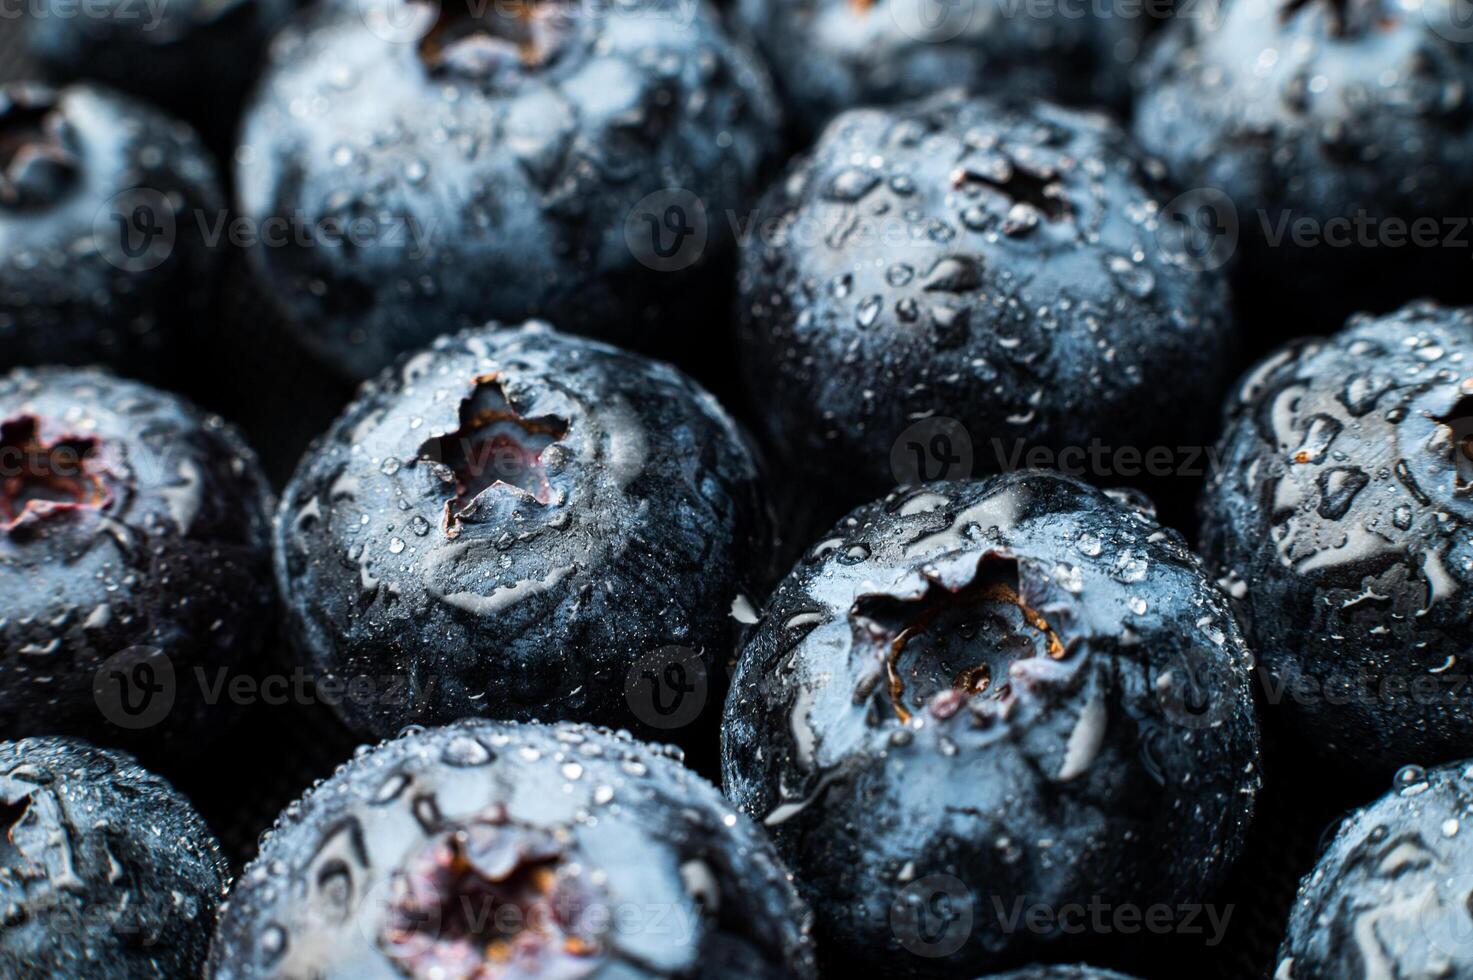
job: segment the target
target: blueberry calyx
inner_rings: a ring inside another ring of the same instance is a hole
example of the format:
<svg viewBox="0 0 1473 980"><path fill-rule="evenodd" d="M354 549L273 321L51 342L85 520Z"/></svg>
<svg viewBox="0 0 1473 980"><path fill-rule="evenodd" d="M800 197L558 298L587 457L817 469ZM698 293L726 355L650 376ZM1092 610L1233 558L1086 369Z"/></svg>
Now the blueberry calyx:
<svg viewBox="0 0 1473 980"><path fill-rule="evenodd" d="M1057 172L1041 169L1037 172L1019 165L1016 161L1006 161L1000 166L998 174L990 174L971 168L960 168L953 174L952 183L956 189L968 184L978 184L1003 195L1011 201L1015 210L1021 207L1042 215L1049 221L1062 220L1073 215L1073 208L1065 193L1064 185Z"/></svg>
<svg viewBox="0 0 1473 980"><path fill-rule="evenodd" d="M1463 396L1449 412L1435 418L1441 429L1441 434L1448 445L1454 476L1453 492L1457 496L1473 496L1473 393ZM1469 379L1461 386L1465 390L1473 390L1473 379Z"/></svg>
<svg viewBox="0 0 1473 980"><path fill-rule="evenodd" d="M394 881L394 890L378 942L390 959L410 977L582 976L595 971L600 950L593 893L587 888L585 870L564 845L545 830L510 822L503 806L495 806L466 822L451 826L412 855Z"/></svg>
<svg viewBox="0 0 1473 980"><path fill-rule="evenodd" d="M102 508L112 500L109 489L94 465L99 448L98 440L90 437L64 437L48 443L40 439L38 419L24 414L0 424L0 519L6 532L15 531L30 521L77 510Z"/></svg>
<svg viewBox="0 0 1473 980"><path fill-rule="evenodd" d="M1017 665L1040 655L1057 662L1067 654L1066 645L1053 625L1025 596L1029 589L1021 580L1017 561L994 552L983 557L972 580L954 586L932 580L920 597L864 596L855 605L850 618L856 637L881 653L888 705L902 725L909 723L915 710L926 709L939 719L949 718L970 701L975 715L1007 711L1018 694L1013 682L1027 671ZM869 675L855 694L861 700L877 686L878 675Z"/></svg>
<svg viewBox="0 0 1473 980"><path fill-rule="evenodd" d="M554 416L524 417L515 410L496 374L477 377L472 392L459 407L459 427L453 432L429 439L419 448L418 459L443 467L442 478L454 485L454 496L446 502L443 526L447 537L457 537L461 522L475 513L477 498L485 491L499 487L519 491L545 507L555 499L543 456L544 449L563 438L569 428L567 420Z"/></svg>
<svg viewBox="0 0 1473 980"><path fill-rule="evenodd" d="M0 208L35 208L54 203L75 179L80 165L73 136L60 110L57 92L41 86L13 86L0 91Z"/></svg>
<svg viewBox="0 0 1473 980"><path fill-rule="evenodd" d="M435 22L419 43L420 58L433 75L447 74L485 83L552 65L567 49L579 11L577 4L547 0L504 0L485 8L463 0L451 0L440 5ZM406 0L414 4L427 0Z"/></svg>

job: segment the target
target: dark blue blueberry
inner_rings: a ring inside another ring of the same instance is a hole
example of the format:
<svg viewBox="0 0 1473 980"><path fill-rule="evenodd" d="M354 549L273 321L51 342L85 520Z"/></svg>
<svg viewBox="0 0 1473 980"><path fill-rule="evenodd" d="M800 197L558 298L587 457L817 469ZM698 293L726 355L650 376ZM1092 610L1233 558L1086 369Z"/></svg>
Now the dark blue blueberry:
<svg viewBox="0 0 1473 980"><path fill-rule="evenodd" d="M1473 618L1473 312L1417 304L1382 318L1358 318L1333 339L1289 345L1248 374L1230 405L1220 459L1202 500L1202 550L1237 600L1250 641L1262 664L1265 694L1293 735L1288 744L1336 762L1387 771L1410 762L1426 764L1465 756L1473 742L1473 714L1468 701L1468 624Z"/></svg>
<svg viewBox="0 0 1473 980"><path fill-rule="evenodd" d="M295 5L293 0L90 0L81 14L73 0L42 0L35 8L28 39L31 54L52 74L63 79L93 79L156 103L210 128L212 121L224 117L233 122L235 111L255 76L271 35L286 22Z"/></svg>
<svg viewBox="0 0 1473 980"><path fill-rule="evenodd" d="M216 838L191 806L168 782L140 767L131 756L69 739L47 737L0 743L0 907L4 912L4 928L0 930L0 974L13 978L72 977L112 980L197 976L205 960L217 912L230 875Z"/></svg>
<svg viewBox="0 0 1473 980"><path fill-rule="evenodd" d="M732 16L741 29L752 36L771 65L796 126L811 136L840 111L866 105L888 105L955 86L996 95L1034 96L1080 104L1119 106L1128 99L1127 68L1135 60L1144 34L1145 17L1112 13L1105 4L1045 4L990 0L959 3L931 3L926 0L738 0Z"/></svg>
<svg viewBox="0 0 1473 980"><path fill-rule="evenodd" d="M58 89L28 83L0 87L0 365L105 362L130 371L158 374L160 365L175 355L209 297L219 260L202 229L222 215L223 199L213 167L192 131L140 103L84 84Z"/></svg>
<svg viewBox="0 0 1473 980"><path fill-rule="evenodd" d="M653 340L661 307L702 272L728 271L733 218L749 210L762 165L777 144L778 115L769 84L753 57L725 37L707 6L664 0L631 6L533 0L491 6L460 0L431 5L405 0L366 0L358 4L329 4L283 33L245 126L238 162L240 206L264 237L252 253L268 294L279 301L307 344L347 374L365 377L441 334L487 322L544 317L569 330L629 344ZM671 334L720 333L706 310Z"/></svg>
<svg viewBox="0 0 1473 980"><path fill-rule="evenodd" d="M993 975L982 980L1132 980L1123 974L1082 965L1047 965L1029 967L1003 974Z"/></svg>
<svg viewBox="0 0 1473 980"><path fill-rule="evenodd" d="M997 103L952 92L894 109L847 112L764 199L759 234L744 251L739 285L741 338L747 377L778 449L798 467L841 477L850 499L904 482L1017 468L1034 447L1058 452L1099 438L1114 446L1176 446L1205 431L1230 378L1231 320L1225 281L1189 256L1163 220L1157 186L1122 132L1104 117L1038 104ZM928 451L944 435L949 451ZM956 431L925 430L945 422Z"/></svg>
<svg viewBox="0 0 1473 980"><path fill-rule="evenodd" d="M190 752L207 731L220 728L223 708L206 697L221 674L255 663L273 629L274 595L270 579L270 494L253 454L218 417L202 415L173 395L91 369L18 370L0 380L0 731L9 736L63 732Z"/></svg>
<svg viewBox="0 0 1473 980"><path fill-rule="evenodd" d="M1056 912L1074 902L1136 907L1201 901L1239 854L1259 783L1257 729L1250 688L1251 659L1227 602L1176 533L1160 527L1137 499L1106 494L1059 474L1027 471L975 482L906 487L854 512L809 552L772 596L746 640L726 707L722 753L726 792L738 806L766 825L815 911L821 948L842 962L869 964L891 975L961 975L1080 952L1082 938L1068 921L1022 919L1035 905Z"/></svg>
<svg viewBox="0 0 1473 980"><path fill-rule="evenodd" d="M366 385L329 432L309 450L285 493L277 523L277 576L305 657L323 680L375 693L339 699L338 712L356 731L386 736L408 723L441 723L472 715L519 719L564 718L675 732L703 715L714 724L739 610L770 560L770 522L757 467L743 437L713 398L671 367L538 325L515 329L492 326L442 339Z"/></svg>
<svg viewBox="0 0 1473 980"><path fill-rule="evenodd" d="M356 757L283 813L232 893L210 956L213 980L279 976L332 978L591 977L805 980L814 976L807 912L762 832L732 809L715 788L680 765L673 750L647 746L624 735L584 726L465 721L445 728L415 730Z"/></svg>
<svg viewBox="0 0 1473 980"><path fill-rule="evenodd" d="M1465 163L1473 152L1473 37L1455 2L1398 3L1388 0L1231 0L1175 20L1148 61L1136 110L1135 131L1147 150L1163 159L1177 184L1211 191L1200 220L1219 234L1242 239L1243 289L1274 311L1290 305L1330 330L1349 312L1367 306L1383 310L1465 278L1471 246L1462 225L1473 211L1473 183ZM1414 247L1411 221L1430 228L1432 247ZM1456 233L1461 247L1443 247L1449 233Z"/></svg>
<svg viewBox="0 0 1473 980"><path fill-rule="evenodd" d="M1274 976L1285 980L1339 980L1346 977L1460 977L1473 974L1473 945L1469 936L1469 891L1473 878L1473 764L1461 762L1429 771L1411 765L1396 774L1393 791L1345 818L1312 872L1302 879Z"/></svg>

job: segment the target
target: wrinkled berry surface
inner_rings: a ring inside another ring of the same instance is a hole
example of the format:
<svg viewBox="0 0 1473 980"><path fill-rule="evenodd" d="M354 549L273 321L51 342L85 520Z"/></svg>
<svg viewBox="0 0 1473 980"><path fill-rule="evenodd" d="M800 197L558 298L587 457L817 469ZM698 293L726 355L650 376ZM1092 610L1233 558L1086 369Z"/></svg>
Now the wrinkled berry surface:
<svg viewBox="0 0 1473 980"><path fill-rule="evenodd" d="M84 977L108 980L199 975L230 872L214 836L184 797L125 753L101 749L73 739L42 737L0 743L0 908L4 909L4 928L0 930L0 972L9 977Z"/></svg>
<svg viewBox="0 0 1473 980"><path fill-rule="evenodd" d="M822 946L832 957L879 965L894 975L961 975L1064 954L1071 937L1053 929L1009 928L1006 916L1017 901L1054 908L1095 899L1111 904L1198 901L1217 883L1240 850L1258 784L1258 733L1250 693L1251 658L1226 601L1175 532L1159 527L1133 496L1114 497L1063 476L1039 472L901 490L854 512L808 554L774 593L746 640L727 705L722 741L727 795L771 832L814 908ZM972 912L951 944L943 910Z"/></svg>
<svg viewBox="0 0 1473 980"><path fill-rule="evenodd" d="M1216 410L1216 393L1227 386L1232 336L1225 282L1217 273L1191 261L1162 221L1162 194L1125 136L1105 117L1053 107L970 99L953 92L893 109L852 111L834 120L810 155L798 161L764 199L762 232L743 250L739 312L745 372L777 447L795 463L880 492L897 482L892 453L906 451L906 435L918 421L948 418L960 423L972 448L972 472L1017 468L1020 453L1038 446L1055 452L1099 438L1113 445L1175 445L1201 432ZM919 478L967 476L968 472L932 473L927 466Z"/></svg>
<svg viewBox="0 0 1473 980"><path fill-rule="evenodd" d="M439 976L805 978L814 976L806 911L763 834L706 783L662 750L604 730L581 726L467 721L443 728L414 731L360 755L285 811L233 893L212 950L210 975L217 980L273 976L433 978Z"/></svg>
<svg viewBox="0 0 1473 980"><path fill-rule="evenodd" d="M1393 791L1344 819L1312 872L1303 879L1280 954L1277 975L1298 980L1325 980L1354 976L1461 976L1473 969L1473 953L1468 944L1468 888L1473 865L1469 824L1473 816L1473 766L1461 762L1429 771L1410 766L1396 774Z"/></svg>
<svg viewBox="0 0 1473 980"><path fill-rule="evenodd" d="M1466 691L1467 628L1473 605L1473 313L1417 303L1385 318L1359 318L1332 339L1291 344L1247 374L1229 407L1220 463L1202 499L1202 549L1239 605L1276 716L1288 723L1299 751L1388 770L1413 762L1426 764L1467 756L1473 729Z"/></svg>
<svg viewBox="0 0 1473 980"><path fill-rule="evenodd" d="M629 344L651 340L657 328L652 314L689 275L730 255L730 215L750 210L760 167L776 146L777 109L767 78L752 56L725 37L708 7L662 0L639 7L551 2L481 6L464 0L424 6L407 0L369 0L361 4L326 4L281 34L243 130L237 183L242 212L255 222L284 221L293 229L284 245L252 250L266 289L295 323L304 341L342 371L363 378L441 334L498 320L544 317L565 329ZM720 329L706 320L675 331Z"/></svg>
<svg viewBox="0 0 1473 980"><path fill-rule="evenodd" d="M228 701L207 695L221 676L256 664L272 631L275 607L270 576L270 494L253 454L219 417L203 415L177 397L92 369L21 369L0 380L0 729L11 735L60 732L167 743L174 752L190 751L228 715Z"/></svg>
<svg viewBox="0 0 1473 980"><path fill-rule="evenodd" d="M306 457L283 497L277 525L277 576L305 657L322 678L371 687L371 695L340 698L338 713L358 731L386 736L409 722L446 722L472 714L523 719L547 717L660 727L625 686L644 669L660 674L673 665L704 677L713 722L736 626L730 612L769 560L770 526L755 460L736 426L711 397L672 367L531 324L521 329L490 327L445 338L372 381Z"/></svg>

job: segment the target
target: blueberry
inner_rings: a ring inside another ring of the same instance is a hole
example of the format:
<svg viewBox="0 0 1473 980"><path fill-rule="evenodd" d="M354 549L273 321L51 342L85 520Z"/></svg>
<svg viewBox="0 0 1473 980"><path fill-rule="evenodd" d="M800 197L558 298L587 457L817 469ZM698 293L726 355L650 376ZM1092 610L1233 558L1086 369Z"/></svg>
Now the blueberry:
<svg viewBox="0 0 1473 980"><path fill-rule="evenodd" d="M448 727L414 731L360 755L284 812L232 892L211 953L213 980L274 976L355 977L613 977L805 978L814 976L807 913L761 831L733 812L713 787L677 763L668 750L641 744L622 734L581 726L465 721Z"/></svg>
<svg viewBox="0 0 1473 980"><path fill-rule="evenodd" d="M997 0L929 5L923 0L737 0L732 17L754 39L771 64L796 126L811 136L838 112L864 105L888 105L955 86L997 94L1036 96L1073 103L1118 106L1128 100L1127 64L1135 59L1141 41L1143 18L1113 13L1100 3L1069 10Z"/></svg>
<svg viewBox="0 0 1473 980"><path fill-rule="evenodd" d="M92 369L18 370L0 380L0 731L9 736L59 731L156 746L167 742L175 753L193 748L222 717L207 696L221 674L256 662L269 636L274 603L270 580L269 493L254 456L219 418L201 415L175 396Z"/></svg>
<svg viewBox="0 0 1473 980"><path fill-rule="evenodd" d="M734 643L733 604L756 587L754 572L769 561L770 522L755 462L742 436L715 400L671 367L539 325L510 329L493 326L441 339L366 386L325 436L309 450L284 495L276 529L277 576L306 659L323 680L350 692L334 702L341 717L358 732L388 735L407 723L440 723L471 715L523 719L555 717L675 731L721 694L721 672Z"/></svg>
<svg viewBox="0 0 1473 980"><path fill-rule="evenodd" d="M221 214L222 197L213 167L190 129L141 104L86 84L61 89L19 83L0 87L0 365L104 362L133 371L153 372L177 352L185 324L191 327L208 298L219 260L196 218Z"/></svg>
<svg viewBox="0 0 1473 980"><path fill-rule="evenodd" d="M846 112L763 201L762 231L742 257L740 318L746 375L761 398L772 440L794 465L841 478L846 489L878 493L898 482L957 477L1024 465L1035 448L1062 454L1100 437L1114 446L1174 445L1207 427L1228 379L1231 326L1225 282L1204 263L1194 262L1163 229L1155 184L1122 132L1104 117L1048 106L996 102L949 93L897 109ZM956 431L928 430L946 422Z"/></svg>
<svg viewBox="0 0 1473 980"><path fill-rule="evenodd" d="M999 974L983 980L1130 980L1132 979L1116 972L1098 969L1082 965L1047 965L1029 967L1003 974Z"/></svg>
<svg viewBox="0 0 1473 980"><path fill-rule="evenodd" d="M1397 773L1393 791L1344 819L1313 871L1302 880L1281 951L1276 977L1298 980L1333 980L1343 977L1461 977L1473 973L1473 948L1468 935L1468 892L1473 879L1473 831L1467 824L1473 809L1473 765L1463 762L1428 771L1411 765Z"/></svg>
<svg viewBox="0 0 1473 980"><path fill-rule="evenodd" d="M654 340L663 303L730 257L730 214L746 213L764 161L776 147L778 116L769 84L752 57L724 35L706 5L663 0L631 6L542 1L489 5L457 0L427 6L408 0L365 0L360 4L329 4L283 34L246 122L239 157L239 196L245 216L265 233L251 252L269 294L279 301L307 343L345 373L363 378L441 334L495 320L546 317L563 328L631 345Z"/></svg>
<svg viewBox="0 0 1473 980"><path fill-rule="evenodd" d="M1293 743L1340 763L1388 771L1407 762L1433 763L1465 755L1473 735L1473 716L1466 699L1467 624L1473 616L1473 327L1473 312L1419 303L1382 318L1358 318L1332 339L1290 345L1249 373L1229 407L1220 460L1202 500L1202 548L1238 600L1250 641L1262 664L1268 698L1293 735Z"/></svg>
<svg viewBox="0 0 1473 980"><path fill-rule="evenodd" d="M133 0L91 0L83 17L72 0L44 0L36 6L28 38L30 53L53 75L66 79L91 78L159 104L177 114L207 125L215 118L234 116L226 110L239 104L253 80L272 33L282 25L293 10L294 0L174 0L152 6Z"/></svg>
<svg viewBox="0 0 1473 980"><path fill-rule="evenodd" d="M961 975L1076 950L1078 928L1062 917L1039 924L1018 916L1095 900L1112 907L1195 902L1214 887L1240 850L1258 784L1258 737L1250 690L1250 656L1229 607L1177 533L1158 526L1141 504L1051 472L1021 472L979 481L905 488L855 511L805 557L773 594L747 639L732 682L723 729L723 769L729 798L767 827L814 908L821 948L896 975Z"/></svg>
<svg viewBox="0 0 1473 980"><path fill-rule="evenodd" d="M106 980L199 975L229 873L216 839L188 802L166 781L139 766L131 756L70 739L45 737L0 743L0 905L5 911L5 928L0 930L0 973L12 977L84 977Z"/></svg>
<svg viewBox="0 0 1473 980"><path fill-rule="evenodd" d="M1246 260L1243 282L1272 308L1307 306L1311 316L1332 310L1330 325L1363 303L1383 309L1465 275L1468 249L1406 248L1414 222L1427 223L1436 246L1459 226L1443 224L1444 216L1467 216L1473 200L1465 162L1473 151L1473 37L1448 0L1411 4L1333 0L1230 0L1213 16L1180 16L1166 32L1144 71L1134 127L1144 147L1163 159L1183 187L1211 190L1204 219L1223 234L1240 235Z"/></svg>

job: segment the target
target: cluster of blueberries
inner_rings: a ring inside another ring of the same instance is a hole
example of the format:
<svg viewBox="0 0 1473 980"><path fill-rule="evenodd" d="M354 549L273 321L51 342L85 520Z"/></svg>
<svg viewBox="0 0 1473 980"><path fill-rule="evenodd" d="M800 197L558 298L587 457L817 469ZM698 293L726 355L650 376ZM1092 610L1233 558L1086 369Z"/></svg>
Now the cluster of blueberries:
<svg viewBox="0 0 1473 980"><path fill-rule="evenodd" d="M0 86L0 411L0 933L0 974L17 977L802 978L843 975L1119 979L1080 960L1150 970L1120 922L1172 924L1216 895L1243 850L1266 773L1284 761L1393 788L1340 823L1299 892L1273 968L1277 980L1473 976L1473 550L1473 308L1457 307L1473 280L1473 19L1464 0L1227 0L1209 4L895 0L316 0L44 2L33 13L29 45L49 80ZM296 668L364 747L283 811L237 877L194 805L154 770L242 732L235 683ZM198 375L231 252L308 357L360 387L277 495L237 429L168 390ZM1102 443L1144 458L1194 445L1210 460L1190 541L1100 463ZM720 791L684 761L719 754ZM1098 473L1035 464L1087 457Z"/></svg>

